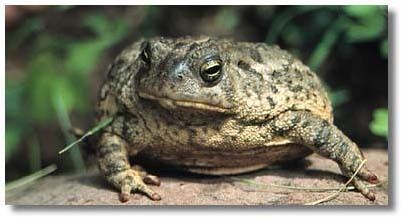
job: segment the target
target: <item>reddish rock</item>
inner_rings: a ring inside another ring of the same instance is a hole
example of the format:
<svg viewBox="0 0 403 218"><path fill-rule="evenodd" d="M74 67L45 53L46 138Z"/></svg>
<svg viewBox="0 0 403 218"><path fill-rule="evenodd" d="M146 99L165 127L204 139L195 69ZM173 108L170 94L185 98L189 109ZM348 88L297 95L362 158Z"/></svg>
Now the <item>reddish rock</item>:
<svg viewBox="0 0 403 218"><path fill-rule="evenodd" d="M16 205L123 205L222 205L298 205L318 200L332 194L332 191L308 191L273 187L266 184L272 184L288 186L319 188L328 187L337 187L347 180L341 175L336 163L316 155L311 155L303 161L280 167L276 167L252 173L234 176L236 182L230 177L209 177L191 174L161 173L162 184L158 187L153 187L162 197L162 201L152 201L140 194L133 194L128 202L124 203L119 202L118 192L112 187L95 171L85 174L71 174L59 176L49 176L29 186L12 193L6 193L6 203ZM321 205L388 205L388 154L386 150L369 149L364 151L368 167L374 171L385 184L372 189L375 193L377 199L371 202L355 191L343 192L336 198ZM238 179L247 179L248 183L243 182Z"/></svg>

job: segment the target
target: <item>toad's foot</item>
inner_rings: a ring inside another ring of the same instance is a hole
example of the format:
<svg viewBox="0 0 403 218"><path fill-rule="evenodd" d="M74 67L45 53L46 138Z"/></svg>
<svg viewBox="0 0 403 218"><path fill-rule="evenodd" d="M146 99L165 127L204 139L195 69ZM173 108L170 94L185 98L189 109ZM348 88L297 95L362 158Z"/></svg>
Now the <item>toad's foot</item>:
<svg viewBox="0 0 403 218"><path fill-rule="evenodd" d="M138 172L142 179L144 183L151 185L160 186L161 182L159 178L157 176L149 174L139 165L134 165L133 167L132 165L132 170L134 170Z"/></svg>
<svg viewBox="0 0 403 218"><path fill-rule="evenodd" d="M139 191L147 195L151 199L156 201L161 200L161 196L147 186L145 183L155 185L160 185L160 181L157 177L144 173L144 171L140 171L133 168L122 172L116 175L112 180L120 181L116 183L120 185L121 194L120 192L120 199L122 202L126 202L129 200L131 192Z"/></svg>
<svg viewBox="0 0 403 218"><path fill-rule="evenodd" d="M376 175L369 170L364 166L363 166L359 172L358 171L357 177L354 177L351 182L356 189L358 191L367 198L372 201L376 199L375 195L373 192L369 191L368 187L365 185L364 181L374 184L379 183L379 181ZM349 176L353 175L355 173L350 170L348 170L344 167L340 165L339 165L344 175Z"/></svg>
<svg viewBox="0 0 403 218"><path fill-rule="evenodd" d="M97 153L99 169L109 182L121 191L120 200L123 202L129 201L130 193L137 191L144 193L153 200L161 200L160 196L146 185L147 184L159 185L160 181L157 177L147 174L143 169L138 166L131 167L128 159L127 142L120 137L111 133L103 133L97 147Z"/></svg>

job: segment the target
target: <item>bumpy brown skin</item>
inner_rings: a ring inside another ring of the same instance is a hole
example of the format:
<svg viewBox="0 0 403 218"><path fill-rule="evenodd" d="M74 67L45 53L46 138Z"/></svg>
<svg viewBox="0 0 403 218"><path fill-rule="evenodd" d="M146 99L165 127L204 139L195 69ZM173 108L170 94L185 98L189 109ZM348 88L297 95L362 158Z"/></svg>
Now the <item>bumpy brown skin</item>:
<svg viewBox="0 0 403 218"><path fill-rule="evenodd" d="M114 116L113 123L103 131L97 150L100 170L111 184L120 189L122 201L127 201L132 191L141 191L154 200L159 200L160 196L149 188L146 183L159 185L158 179L137 168L132 168L127 157L139 155L173 166L197 173L219 175L243 173L263 168L269 165L304 157L313 151L338 163L344 175L351 176L358 168L363 159L358 147L334 125L331 104L317 76L298 60L283 50L261 43L234 42L229 40L204 37L186 37L177 39L157 38L138 41L121 53L110 67L107 79L100 92L99 110L99 119ZM356 189L373 201L376 197L364 186L363 181L376 183L378 178L364 166L353 181ZM203 78L202 73L206 63L220 64L220 70L215 69L219 76L212 81Z"/></svg>

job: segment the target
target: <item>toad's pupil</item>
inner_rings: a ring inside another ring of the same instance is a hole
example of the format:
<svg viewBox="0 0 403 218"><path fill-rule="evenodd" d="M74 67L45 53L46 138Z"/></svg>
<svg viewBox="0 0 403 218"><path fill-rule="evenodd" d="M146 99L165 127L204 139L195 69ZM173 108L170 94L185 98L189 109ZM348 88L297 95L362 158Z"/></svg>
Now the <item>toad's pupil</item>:
<svg viewBox="0 0 403 218"><path fill-rule="evenodd" d="M214 76L219 73L220 69L220 67L217 63L216 65L211 67L207 69L206 69L205 73L209 75L210 76Z"/></svg>

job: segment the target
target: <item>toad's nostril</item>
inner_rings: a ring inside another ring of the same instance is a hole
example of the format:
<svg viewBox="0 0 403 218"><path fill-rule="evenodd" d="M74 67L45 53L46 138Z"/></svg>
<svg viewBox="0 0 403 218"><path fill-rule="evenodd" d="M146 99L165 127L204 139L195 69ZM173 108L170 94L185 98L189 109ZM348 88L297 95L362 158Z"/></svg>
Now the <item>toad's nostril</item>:
<svg viewBox="0 0 403 218"><path fill-rule="evenodd" d="M180 63L175 65L174 66L174 67L169 70L169 77L174 81L180 81L184 79L185 77L185 76L189 70L189 67L184 63Z"/></svg>

